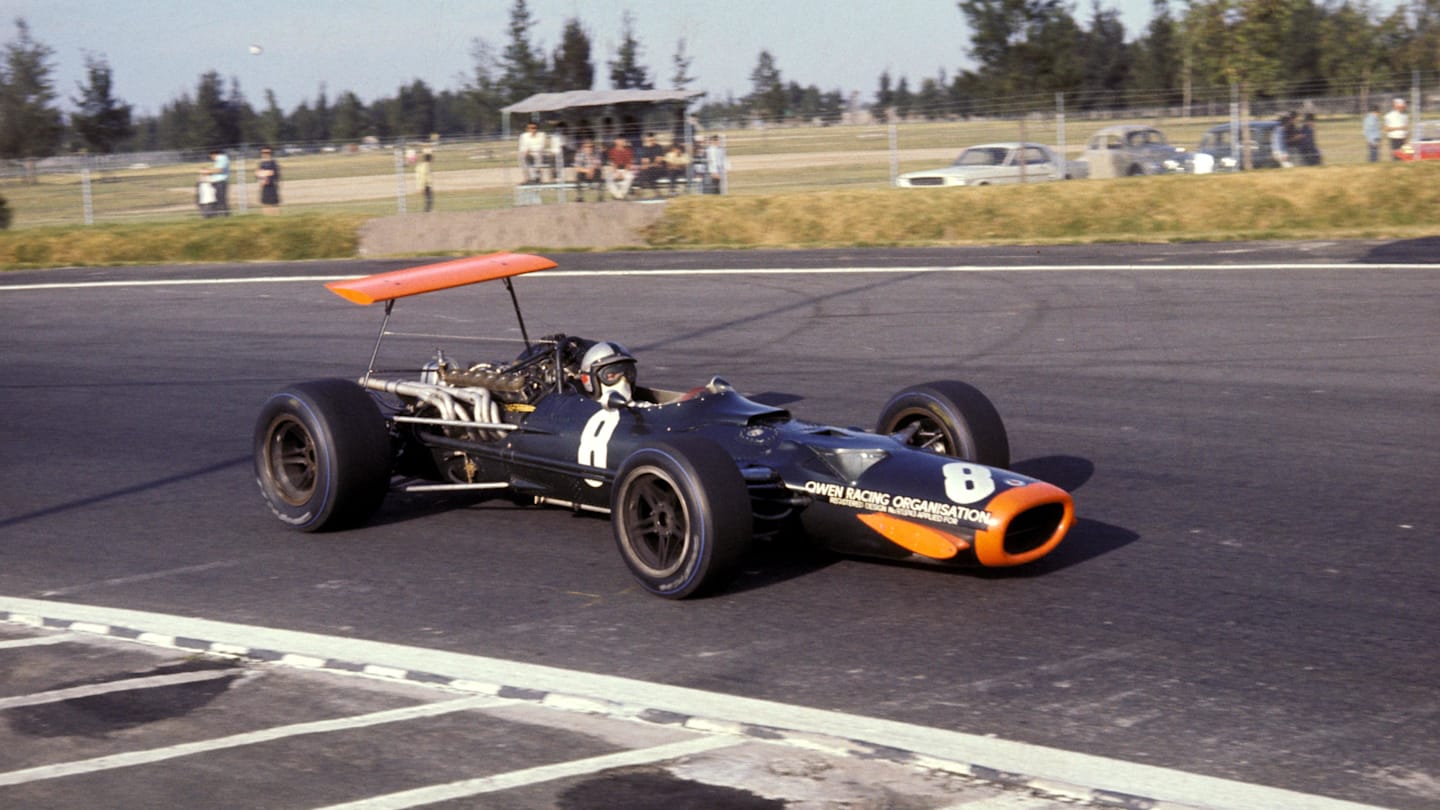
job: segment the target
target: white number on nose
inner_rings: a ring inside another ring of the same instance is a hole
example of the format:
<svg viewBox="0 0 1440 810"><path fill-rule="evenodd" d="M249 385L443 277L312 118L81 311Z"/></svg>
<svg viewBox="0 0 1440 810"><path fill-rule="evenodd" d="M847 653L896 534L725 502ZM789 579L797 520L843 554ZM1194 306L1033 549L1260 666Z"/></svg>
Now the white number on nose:
<svg viewBox="0 0 1440 810"><path fill-rule="evenodd" d="M987 467L967 463L957 462L946 464L943 468L946 494L952 501L962 504L971 504L989 497L996 489L991 470Z"/></svg>

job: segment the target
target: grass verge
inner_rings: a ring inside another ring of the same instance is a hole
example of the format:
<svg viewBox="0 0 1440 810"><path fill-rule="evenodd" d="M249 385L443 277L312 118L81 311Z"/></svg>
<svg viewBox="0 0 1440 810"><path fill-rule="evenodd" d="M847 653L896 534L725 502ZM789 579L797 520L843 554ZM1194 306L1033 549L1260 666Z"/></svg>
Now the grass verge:
<svg viewBox="0 0 1440 810"><path fill-rule="evenodd" d="M971 188L846 190L805 193L679 199L670 203L664 217L648 230L648 244L657 247L782 247L1129 241L1195 241L1236 239L1409 237L1440 233L1440 163L1327 167L1221 175L1152 177Z"/></svg>
<svg viewBox="0 0 1440 810"><path fill-rule="evenodd" d="M1201 176L1172 176L956 189L843 189L763 195L693 196L668 201L663 216L636 241L655 248L720 248L942 245L952 244L1213 241L1248 239L1411 238L1440 235L1440 162L1421 164L1373 164ZM359 210L335 213L236 216L223 219L22 229L0 232L0 268L351 258L358 254L360 227L372 214ZM581 227L604 208L546 205L536 213L554 219L557 227Z"/></svg>
<svg viewBox="0 0 1440 810"><path fill-rule="evenodd" d="M192 262L275 261L354 257L358 248L358 231L367 216L354 214L307 214L277 217L251 216L204 220L37 228L0 232L0 267L7 269L128 264L167 264Z"/></svg>

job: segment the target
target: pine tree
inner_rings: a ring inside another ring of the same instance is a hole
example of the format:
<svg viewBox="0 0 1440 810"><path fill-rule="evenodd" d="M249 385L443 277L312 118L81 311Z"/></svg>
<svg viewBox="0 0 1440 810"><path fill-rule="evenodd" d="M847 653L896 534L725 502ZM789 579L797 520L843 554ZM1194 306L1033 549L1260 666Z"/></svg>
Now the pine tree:
<svg viewBox="0 0 1440 810"><path fill-rule="evenodd" d="M634 34L634 19L628 10L622 15L622 41L614 60L609 62L611 86L615 89L653 89L653 83L649 80L647 70L638 63L641 48Z"/></svg>
<svg viewBox="0 0 1440 810"><path fill-rule="evenodd" d="M687 53L687 45L685 37L681 37L677 43L676 50L672 58L672 62L674 69L671 80L671 86L677 90L684 90L696 80L689 72L694 58Z"/></svg>
<svg viewBox="0 0 1440 810"><path fill-rule="evenodd" d="M3 64L0 68L0 157L17 158L36 158L53 154L63 132L63 120L60 111L52 105L55 99L51 75L53 67L49 62L54 50L32 39L28 25L23 19L16 19L17 39L5 45Z"/></svg>
<svg viewBox="0 0 1440 810"><path fill-rule="evenodd" d="M503 100L507 104L522 100L536 93L544 91L547 83L545 59L530 42L530 30L535 24L525 0L515 0L510 13L509 33L510 39L501 56L501 73L498 82Z"/></svg>
<svg viewBox="0 0 1440 810"><path fill-rule="evenodd" d="M752 112L766 119L777 120L785 116L788 98L775 58L768 50L761 50L757 63L751 74L752 91L746 100Z"/></svg>
<svg viewBox="0 0 1440 810"><path fill-rule="evenodd" d="M136 133L132 121L132 107L112 97L112 71L103 57L86 55L85 62L88 84L78 86L82 96L71 99L79 111L71 115L71 125L90 150L104 154L113 153L117 144L130 138Z"/></svg>
<svg viewBox="0 0 1440 810"><path fill-rule="evenodd" d="M551 75L551 90L559 92L574 90L592 90L594 79L594 66L591 60L591 40L578 19L572 18L566 22L560 43L553 56Z"/></svg>

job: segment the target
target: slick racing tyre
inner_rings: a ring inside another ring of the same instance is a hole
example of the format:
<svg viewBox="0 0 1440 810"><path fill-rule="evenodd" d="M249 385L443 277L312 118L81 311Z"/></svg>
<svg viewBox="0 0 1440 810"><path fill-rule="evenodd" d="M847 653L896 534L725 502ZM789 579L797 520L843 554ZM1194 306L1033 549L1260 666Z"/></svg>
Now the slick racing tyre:
<svg viewBox="0 0 1440 810"><path fill-rule="evenodd" d="M1007 468L1010 462L1008 436L998 411L986 396L975 387L956 381L938 381L902 389L885 405L877 424L876 433L889 434L908 431L906 440L909 445L993 467Z"/></svg>
<svg viewBox="0 0 1440 810"><path fill-rule="evenodd" d="M271 396L262 408L256 424L253 445L257 482L271 509L280 520L295 529L309 532L347 528L363 523L378 508L389 486L391 459L390 442L384 419L371 396L354 382L337 378L299 383Z"/></svg>
<svg viewBox="0 0 1440 810"><path fill-rule="evenodd" d="M733 577L753 535L752 511L747 488L732 457L714 441L698 437L685 437L635 451L619 468L612 491L612 523L617 546L628 568L647 591L662 597L680 600L722 587Z"/></svg>

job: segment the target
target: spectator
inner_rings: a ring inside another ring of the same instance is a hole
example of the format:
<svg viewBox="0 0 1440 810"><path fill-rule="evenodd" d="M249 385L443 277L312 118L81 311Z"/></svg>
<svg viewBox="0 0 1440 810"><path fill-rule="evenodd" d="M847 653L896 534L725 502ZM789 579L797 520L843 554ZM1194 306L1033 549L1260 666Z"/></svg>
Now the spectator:
<svg viewBox="0 0 1440 810"><path fill-rule="evenodd" d="M547 137L547 147L549 162L552 169L552 178L554 182L564 182L564 169L570 162L568 158L570 148L566 135L566 125L562 122L555 123Z"/></svg>
<svg viewBox="0 0 1440 810"><path fill-rule="evenodd" d="M663 157L663 164L664 172L669 188L670 196L676 196L680 181L687 178L691 160L682 143L678 142L673 143Z"/></svg>
<svg viewBox="0 0 1440 810"><path fill-rule="evenodd" d="M725 149L718 135L711 135L705 151L706 175L704 182L704 193L711 194L719 194L723 192L726 169L726 156Z"/></svg>
<svg viewBox="0 0 1440 810"><path fill-rule="evenodd" d="M622 200L626 198L635 179L635 174L633 169L634 153L630 148L625 138L617 137L612 148L608 151L607 160L610 166L610 173L607 179L607 185L610 195L616 199Z"/></svg>
<svg viewBox="0 0 1440 810"><path fill-rule="evenodd" d="M424 197L424 212L431 212L433 208L433 175L432 170L433 154L427 149L416 164L415 175L416 182Z"/></svg>
<svg viewBox="0 0 1440 810"><path fill-rule="evenodd" d="M546 158L546 136L539 131L538 123L530 122L526 126L525 132L520 135L518 145L519 160L524 176L523 183L541 183L541 177Z"/></svg>
<svg viewBox="0 0 1440 810"><path fill-rule="evenodd" d="M1377 162L1380 142L1382 134L1378 105L1372 105L1363 120L1362 129L1363 135L1367 145L1368 162Z"/></svg>
<svg viewBox="0 0 1440 810"><path fill-rule="evenodd" d="M1294 166L1290 152L1296 133L1294 122L1296 115L1292 112L1288 112L1281 115L1276 126L1272 132L1272 154L1281 167L1289 168Z"/></svg>
<svg viewBox="0 0 1440 810"><path fill-rule="evenodd" d="M224 151L218 148L212 148L209 152L209 157L213 162L211 167L201 172L202 176L211 184L214 194L214 201L210 210L210 216L228 216L229 212L227 195L230 172L230 159Z"/></svg>
<svg viewBox="0 0 1440 810"><path fill-rule="evenodd" d="M601 187L603 182L601 159L595 148L593 141L587 139L583 141L574 158L575 177L578 201L584 202L586 188L591 187L595 190L597 199L602 202L605 196Z"/></svg>
<svg viewBox="0 0 1440 810"><path fill-rule="evenodd" d="M1305 166L1316 166L1321 164L1322 156L1317 143L1315 133L1315 126L1316 116L1312 113L1306 113L1301 124L1297 129L1297 152L1300 163Z"/></svg>
<svg viewBox="0 0 1440 810"><path fill-rule="evenodd" d="M653 196L659 196L658 180L666 174L663 162L664 150L659 144L654 132L649 132L644 137L642 145L636 152L637 169L635 182L638 187L651 190Z"/></svg>
<svg viewBox="0 0 1440 810"><path fill-rule="evenodd" d="M1396 97L1392 103L1392 109L1383 116L1383 127L1388 141L1392 159L1398 160L1397 152L1404 146L1408 139L1409 117L1406 111L1406 102L1401 98Z"/></svg>
<svg viewBox="0 0 1440 810"><path fill-rule="evenodd" d="M272 215L278 213L280 203L279 190L279 185L281 177L280 169L273 157L273 149L267 146L260 149L260 160L256 172L256 179L260 189L260 202L263 214Z"/></svg>
<svg viewBox="0 0 1440 810"><path fill-rule="evenodd" d="M215 215L214 210L215 197L214 188L209 179L209 174L202 173L197 181L196 194L196 203L203 218L209 218Z"/></svg>

